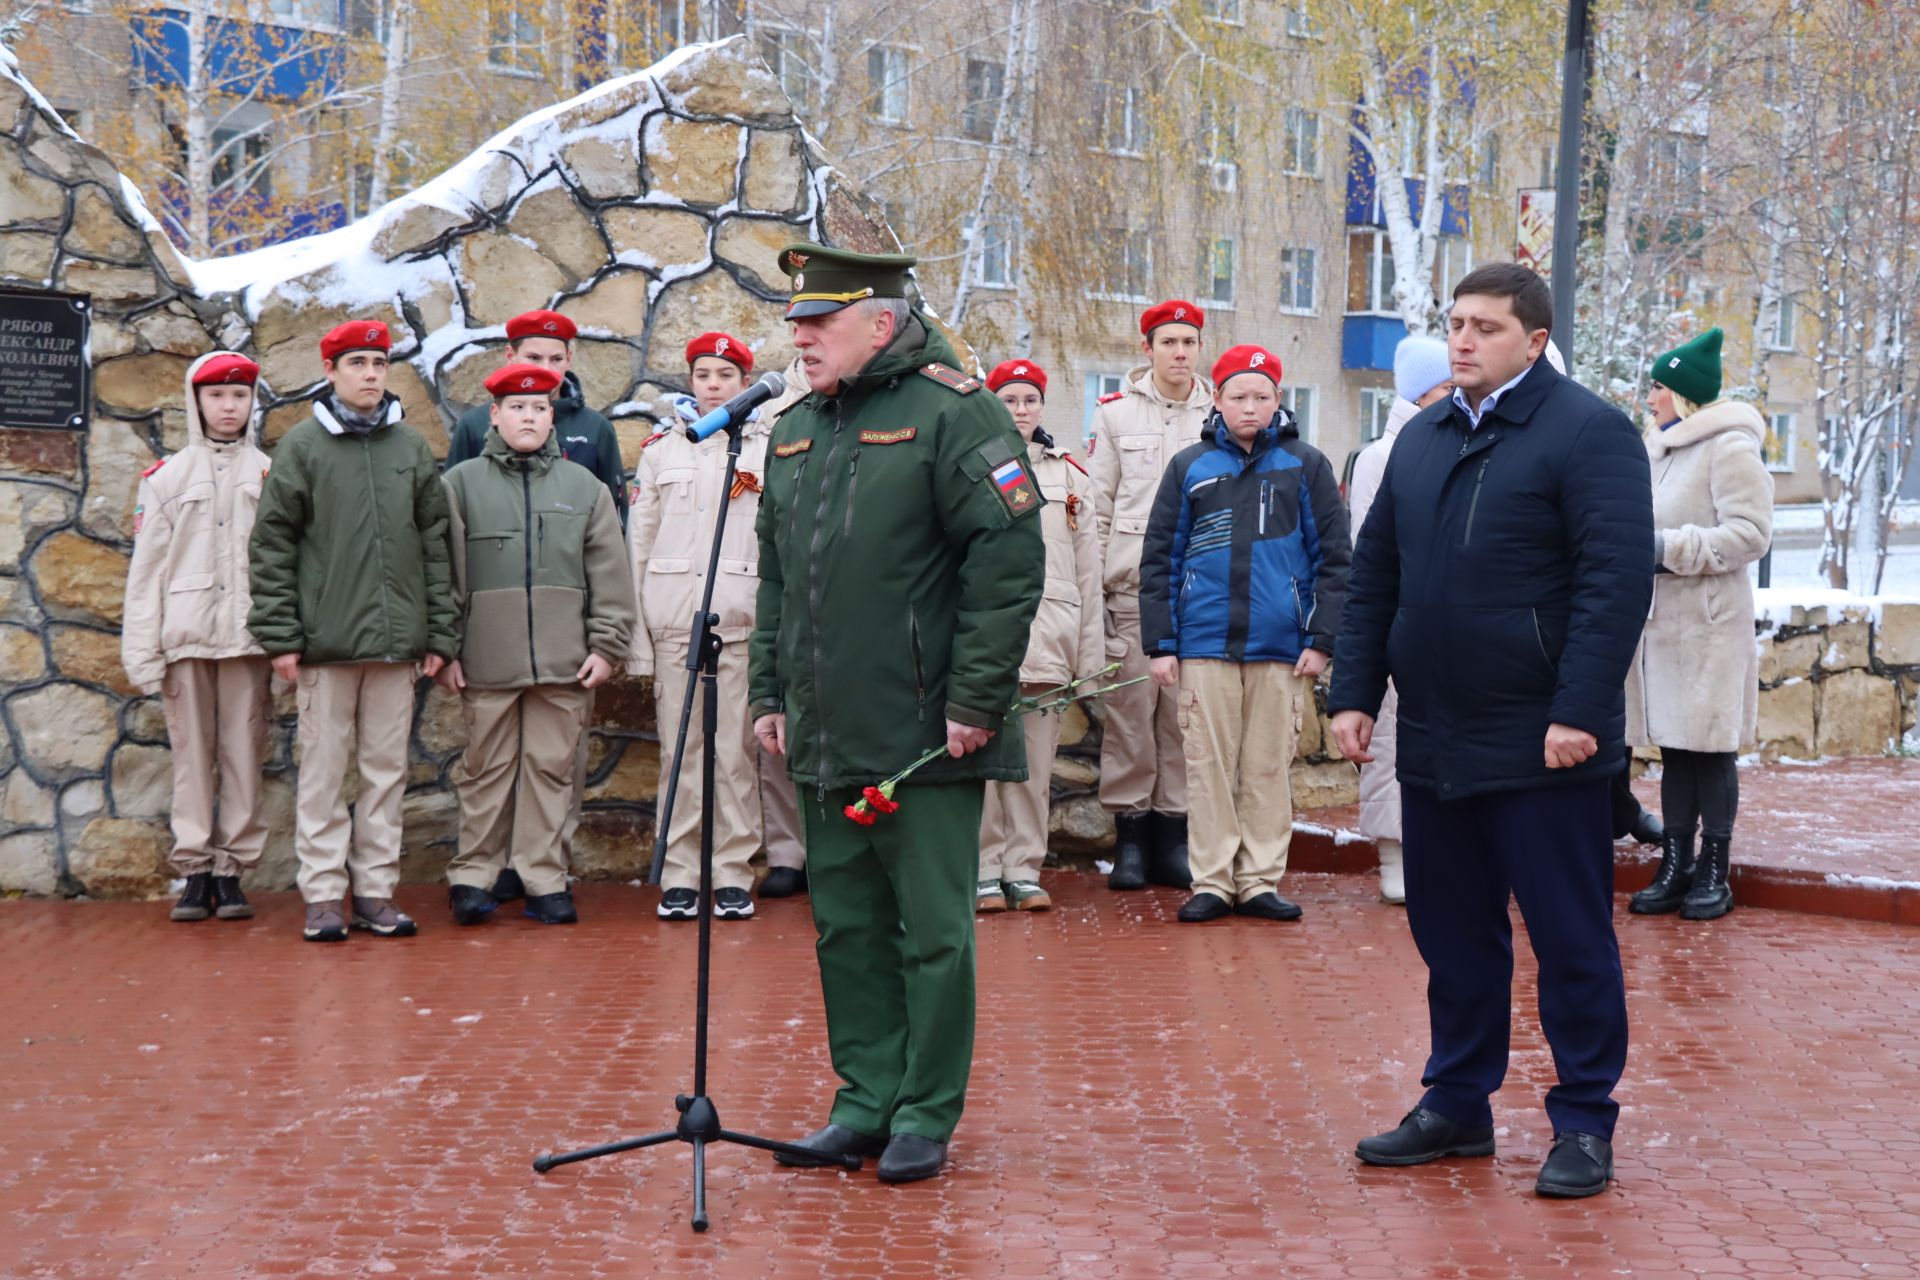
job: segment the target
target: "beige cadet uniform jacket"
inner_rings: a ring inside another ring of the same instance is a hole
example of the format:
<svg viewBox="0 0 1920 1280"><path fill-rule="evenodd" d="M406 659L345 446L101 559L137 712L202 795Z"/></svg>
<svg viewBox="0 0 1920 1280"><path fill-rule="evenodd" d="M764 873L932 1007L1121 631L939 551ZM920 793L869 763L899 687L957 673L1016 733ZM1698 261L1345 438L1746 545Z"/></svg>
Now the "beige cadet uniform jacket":
<svg viewBox="0 0 1920 1280"><path fill-rule="evenodd" d="M1094 518L1091 479L1080 471L1064 449L1048 449L1030 442L1027 457L1046 503L1042 511L1042 530L1046 555L1046 575L1043 598L1035 617L1019 676L1022 684L1060 685L1092 674L1105 665L1100 553Z"/></svg>
<svg viewBox="0 0 1920 1280"><path fill-rule="evenodd" d="M269 458L256 444L257 417L242 440L223 445L205 437L191 378L215 352L194 360L184 379L188 446L147 471L139 484L134 517L134 547L125 593L122 658L129 680L143 693L158 693L168 664L189 659L215 660L264 654L246 626L250 608L249 541Z"/></svg>
<svg viewBox="0 0 1920 1280"><path fill-rule="evenodd" d="M645 446L635 476L628 526L630 557L640 612L628 668L630 675L652 676L655 645L688 643L691 620L700 603L709 560L713 525L723 500L727 455L727 436L720 432L697 444L687 439L677 420ZM745 425L734 498L729 510L712 605L723 644L746 640L753 630L759 580L756 523L771 428L771 416L761 412Z"/></svg>
<svg viewBox="0 0 1920 1280"><path fill-rule="evenodd" d="M1164 470L1177 451L1200 440L1202 429L1212 405L1213 387L1207 379L1197 375L1185 401L1167 400L1154 386L1149 365L1132 370L1119 398L1100 405L1095 411L1089 467L1094 489L1096 530L1102 553L1104 594L1114 610L1137 615L1141 550L1148 521Z"/></svg>

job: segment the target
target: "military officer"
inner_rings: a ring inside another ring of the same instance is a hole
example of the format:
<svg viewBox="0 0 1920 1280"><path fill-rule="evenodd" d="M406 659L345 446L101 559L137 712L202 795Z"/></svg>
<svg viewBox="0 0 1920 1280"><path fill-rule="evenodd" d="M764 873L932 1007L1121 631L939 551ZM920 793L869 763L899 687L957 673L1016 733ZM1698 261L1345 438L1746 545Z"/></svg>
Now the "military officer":
<svg viewBox="0 0 1920 1280"><path fill-rule="evenodd" d="M1040 491L1005 406L957 367L955 351L908 299L910 256L858 254L800 242L779 256L794 289L787 317L812 391L776 423L758 521L760 586L749 656L756 737L786 756L801 799L831 1057L842 1082L826 1126L801 1142L826 1154L878 1155L881 1179L901 1183L938 1175L962 1108L972 1059L975 1000L973 903L985 782L1026 778L1024 733L1006 722L1045 577ZM884 805L858 810L863 791L944 747Z"/></svg>
<svg viewBox="0 0 1920 1280"><path fill-rule="evenodd" d="M1181 449L1199 441L1212 406L1213 386L1198 372L1205 316L1196 305L1176 298L1148 308L1141 317L1142 349L1148 362L1131 371L1120 393L1095 408L1090 458L1108 618L1108 655L1123 662L1116 681L1147 675L1149 663L1141 645L1140 558L1148 520L1166 465ZM1103 725L1100 795L1103 806L1116 817L1116 842L1110 888L1139 889L1149 882L1188 889L1186 774L1175 691L1144 681L1108 695Z"/></svg>

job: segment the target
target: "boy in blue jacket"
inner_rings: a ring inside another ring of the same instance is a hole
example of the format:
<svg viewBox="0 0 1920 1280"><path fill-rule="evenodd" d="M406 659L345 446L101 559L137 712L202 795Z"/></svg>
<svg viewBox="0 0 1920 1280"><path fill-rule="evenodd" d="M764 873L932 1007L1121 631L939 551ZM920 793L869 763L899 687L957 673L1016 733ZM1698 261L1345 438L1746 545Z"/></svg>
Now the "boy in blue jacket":
<svg viewBox="0 0 1920 1280"><path fill-rule="evenodd" d="M1300 440L1296 423L1279 402L1280 359L1259 346L1242 344L1225 351L1213 368L1215 399L1200 440L1175 455L1162 480L1146 533L1141 568L1142 635L1155 683L1180 689L1177 705L1188 775L1191 896L1178 913L1182 922L1204 922L1235 913L1271 920L1298 920L1302 909L1277 893L1290 845L1292 817L1289 776L1303 699L1312 696L1312 680L1326 669L1338 630L1351 551L1346 515L1332 468L1323 454Z"/></svg>

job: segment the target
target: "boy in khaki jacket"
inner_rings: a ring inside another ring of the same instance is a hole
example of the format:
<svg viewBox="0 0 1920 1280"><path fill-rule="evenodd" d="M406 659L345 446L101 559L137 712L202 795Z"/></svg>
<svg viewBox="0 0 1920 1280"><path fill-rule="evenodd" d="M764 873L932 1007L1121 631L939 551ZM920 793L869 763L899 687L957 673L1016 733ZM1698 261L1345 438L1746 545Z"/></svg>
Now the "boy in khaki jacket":
<svg viewBox="0 0 1920 1280"><path fill-rule="evenodd" d="M510 863L524 885L526 916L546 924L572 924L578 917L568 886L563 828L570 811L578 744L587 727L589 690L605 682L628 653L635 611L618 516L612 495L591 471L561 457L553 432L552 392L561 381L554 370L511 364L486 379L493 401L488 435L480 456L452 467L445 475L458 655L441 676L444 687L462 693L469 743L453 775L462 805L458 852L449 864L450 904L456 925L481 924L499 905L490 890Z"/></svg>
<svg viewBox="0 0 1920 1280"><path fill-rule="evenodd" d="M1020 672L1021 696L1034 696L1093 674L1106 664L1100 554L1093 518L1092 482L1077 461L1040 428L1047 378L1045 370L1031 360L1013 360L998 365L987 377L987 385L1006 405L1027 448L1028 462L1045 501L1041 516L1046 555L1046 583ZM1026 782L989 782L985 792L976 910L984 914L1004 911L1009 904L1022 911L1047 910L1052 902L1037 880L1047 849L1052 768L1060 733L1060 715L1057 711L1021 716L1027 751Z"/></svg>
<svg viewBox="0 0 1920 1280"><path fill-rule="evenodd" d="M171 865L186 879L186 889L170 914L174 921L252 918L253 912L239 885L240 873L259 862L267 834L259 809L270 664L246 626L249 605L248 542L269 460L253 439L254 391L259 366L237 353L217 351L194 360L184 379L188 447L144 471L134 513L134 548L126 588L121 656L129 678L143 693L161 692L171 743L173 782Z"/></svg>

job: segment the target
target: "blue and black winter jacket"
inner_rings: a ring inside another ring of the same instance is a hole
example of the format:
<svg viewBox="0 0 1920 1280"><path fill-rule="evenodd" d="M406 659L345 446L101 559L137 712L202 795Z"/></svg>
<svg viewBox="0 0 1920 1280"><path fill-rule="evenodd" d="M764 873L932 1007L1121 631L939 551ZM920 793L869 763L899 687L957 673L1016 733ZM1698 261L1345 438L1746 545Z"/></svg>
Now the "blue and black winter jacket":
<svg viewBox="0 0 1920 1280"><path fill-rule="evenodd" d="M1141 620L1144 651L1150 656L1292 663L1309 647L1331 654L1339 630L1350 552L1346 511L1326 456L1300 440L1294 418L1283 408L1247 449L1236 443L1217 410L1208 417L1200 442L1179 451L1165 471L1146 532L1141 567Z"/></svg>

